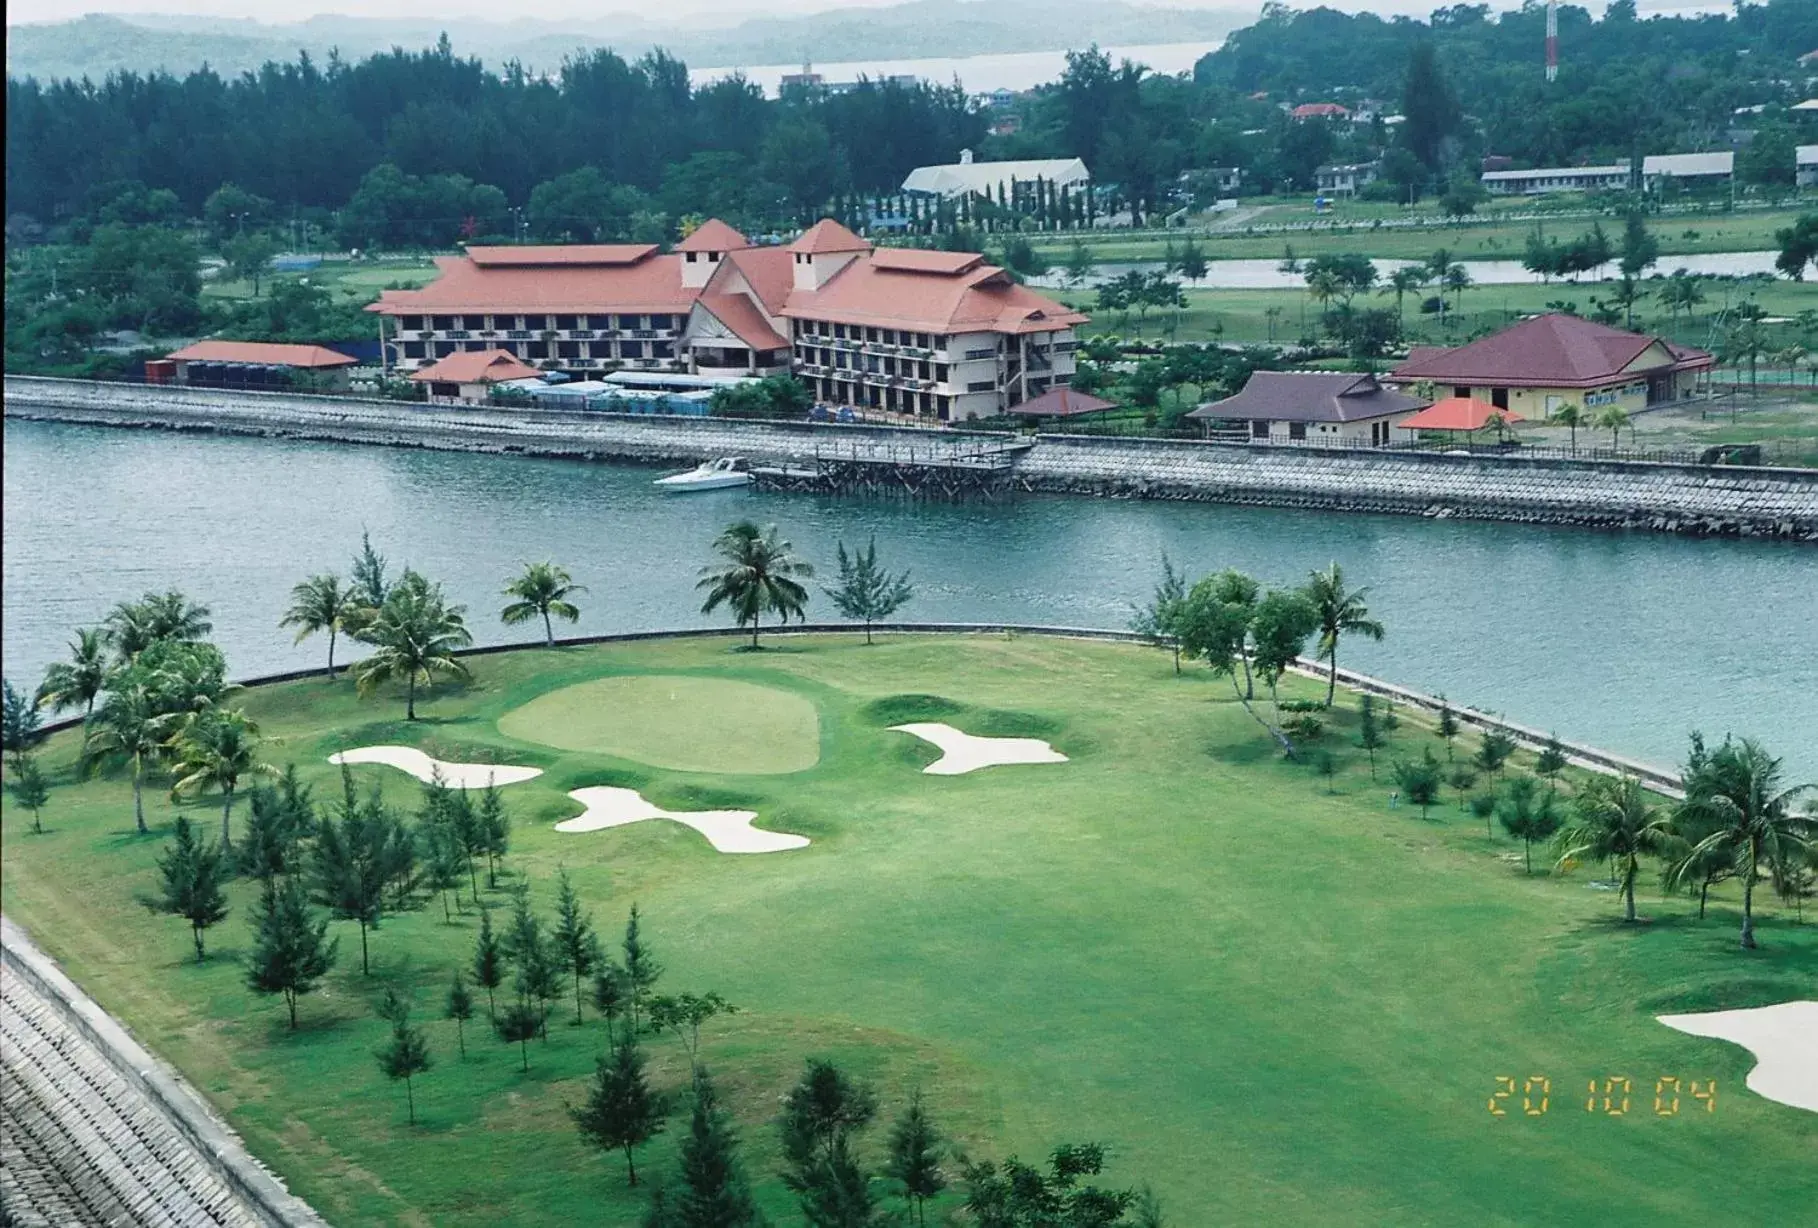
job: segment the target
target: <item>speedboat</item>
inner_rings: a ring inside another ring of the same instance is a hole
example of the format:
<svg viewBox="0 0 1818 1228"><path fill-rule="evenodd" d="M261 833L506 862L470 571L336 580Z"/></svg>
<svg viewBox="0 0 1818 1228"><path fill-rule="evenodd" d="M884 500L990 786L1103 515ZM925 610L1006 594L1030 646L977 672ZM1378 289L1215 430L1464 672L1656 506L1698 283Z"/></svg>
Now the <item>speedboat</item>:
<svg viewBox="0 0 1818 1228"><path fill-rule="evenodd" d="M753 479L746 459L733 457L724 457L704 462L695 469L656 480L654 485L668 492L684 492L717 489L748 485Z"/></svg>

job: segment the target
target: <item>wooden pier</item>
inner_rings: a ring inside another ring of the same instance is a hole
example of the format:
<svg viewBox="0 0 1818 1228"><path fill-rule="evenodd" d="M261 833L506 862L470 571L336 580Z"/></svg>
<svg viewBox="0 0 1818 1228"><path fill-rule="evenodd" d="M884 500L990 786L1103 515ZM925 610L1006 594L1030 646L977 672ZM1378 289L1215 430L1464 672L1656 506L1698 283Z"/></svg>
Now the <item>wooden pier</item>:
<svg viewBox="0 0 1818 1228"><path fill-rule="evenodd" d="M1009 490L1017 460L1034 445L1031 440L943 441L931 438L925 443L882 443L820 444L811 455L797 457L782 465L753 467L754 485L758 490L834 494L885 495L956 500L975 495L996 495Z"/></svg>

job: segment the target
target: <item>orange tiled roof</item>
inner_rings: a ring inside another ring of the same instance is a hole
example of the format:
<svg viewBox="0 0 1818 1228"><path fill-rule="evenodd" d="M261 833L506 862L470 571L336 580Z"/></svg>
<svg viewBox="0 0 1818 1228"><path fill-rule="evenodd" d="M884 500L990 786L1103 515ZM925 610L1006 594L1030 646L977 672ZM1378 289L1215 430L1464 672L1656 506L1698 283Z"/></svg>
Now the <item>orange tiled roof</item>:
<svg viewBox="0 0 1818 1228"><path fill-rule="evenodd" d="M817 291L797 290L790 295L784 316L946 333L994 331L1021 333L1053 330L1086 322L1087 317L1012 281L1001 269L974 258L957 272L914 269L874 259L853 260Z"/></svg>
<svg viewBox="0 0 1818 1228"><path fill-rule="evenodd" d="M234 363L251 365L282 366L317 369L356 365L358 360L333 350L313 345L233 341L227 340L203 340L166 355L169 360L184 361Z"/></svg>
<svg viewBox="0 0 1818 1228"><path fill-rule="evenodd" d="M1495 417L1499 416L1506 422L1515 422L1524 420L1521 414L1473 398L1451 397L1438 401L1398 424L1401 429L1413 431L1420 430L1475 431L1483 429Z"/></svg>
<svg viewBox="0 0 1818 1228"><path fill-rule="evenodd" d="M786 338L777 333L751 299L742 294L726 293L704 293L700 300L700 306L708 311L750 348L759 351L787 349L791 346Z"/></svg>
<svg viewBox="0 0 1818 1228"><path fill-rule="evenodd" d="M733 271L741 276L771 315L778 315L786 304L793 287L793 255L786 247L751 247L730 252L706 287L705 291L723 290L733 279Z"/></svg>
<svg viewBox="0 0 1818 1228"><path fill-rule="evenodd" d="M715 218L706 221L671 249L678 252L720 251L725 252L742 249L751 246L745 236L723 221Z"/></svg>
<svg viewBox="0 0 1818 1228"><path fill-rule="evenodd" d="M984 261L983 254L919 249L879 248L872 253L871 261L875 267L886 269L947 274L960 274L982 265Z"/></svg>
<svg viewBox="0 0 1818 1228"><path fill-rule="evenodd" d="M826 253L870 250L871 245L832 218L822 218L787 247L791 252Z"/></svg>
<svg viewBox="0 0 1818 1228"><path fill-rule="evenodd" d="M573 265L608 266L636 264L658 250L654 244L561 244L549 245L469 246L465 252L475 264L486 267Z"/></svg>
<svg viewBox="0 0 1818 1228"><path fill-rule="evenodd" d="M1700 350L1667 346L1670 361L1633 371L1629 367L1660 339L1611 327L1564 313L1549 313L1534 317L1462 346L1441 350L1417 349L1389 375L1398 382L1430 380L1438 384L1535 387L1590 388L1668 367L1683 369L1709 365L1711 356Z"/></svg>
<svg viewBox="0 0 1818 1228"><path fill-rule="evenodd" d="M538 376L540 372L505 350L491 349L482 351L461 351L446 356L429 366L413 372L409 378L416 381L455 383L491 383Z"/></svg>
<svg viewBox="0 0 1818 1228"><path fill-rule="evenodd" d="M483 264L466 257L437 257L440 277L418 290L387 290L368 310L387 315L449 313L685 312L697 294L681 285L680 255L647 255L632 263L587 263L579 261L555 261L538 266L511 262Z"/></svg>

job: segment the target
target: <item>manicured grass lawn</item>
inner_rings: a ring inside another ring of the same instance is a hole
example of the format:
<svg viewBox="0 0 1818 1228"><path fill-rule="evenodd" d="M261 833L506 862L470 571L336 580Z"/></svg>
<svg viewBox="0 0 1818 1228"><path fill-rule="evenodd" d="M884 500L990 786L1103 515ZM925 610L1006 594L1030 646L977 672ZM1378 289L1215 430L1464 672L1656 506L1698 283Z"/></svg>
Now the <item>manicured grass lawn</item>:
<svg viewBox="0 0 1818 1228"><path fill-rule="evenodd" d="M1176 246L1191 232L1209 259L1279 258L1290 244L1298 257L1355 252L1378 258L1424 259L1443 246L1456 259L1520 259L1534 222L1502 220L1495 209L1462 222L1448 222L1429 216L1429 224L1409 228L1372 225L1383 214L1384 206L1347 206L1351 211L1315 218L1310 205L1273 207L1251 223L1334 222L1333 228L1301 232L1247 233L1242 226L1225 231L1182 231L1173 236ZM1663 255L1770 250L1775 247L1774 231L1790 226L1802 210L1792 208L1697 215L1666 214L1648 219ZM1109 233L1031 237L1036 248L1055 260L1062 260L1076 237L1083 239L1098 262L1160 259L1168 239L1164 236ZM1543 227L1548 236L1569 238L1589 231L1597 218L1567 217L1547 220ZM1603 227L1613 240L1620 238L1621 218L1602 218Z"/></svg>
<svg viewBox="0 0 1818 1228"><path fill-rule="evenodd" d="M279 760L296 760L326 797L339 790L324 755L345 744L414 743L442 757L534 761L547 775L505 791L516 821L510 866L547 910L560 864L611 935L637 900L671 992L717 990L745 1011L708 1029L704 1051L738 1120L763 1205L780 1224L800 1222L779 1182L774 1112L806 1055L826 1055L878 1084L887 1120L919 1083L937 1117L974 1155L1036 1157L1061 1141L1100 1139L1113 1150L1112 1182L1153 1183L1177 1224L1688 1224L1796 1222L1809 1213L1818 1118L1745 1092L1746 1052L1665 1029L1653 1014L1808 997L1818 980L1818 927L1765 908L1759 953L1737 951L1734 897L1725 893L1699 923L1694 903L1643 892L1648 925L1622 927L1615 896L1576 878L1524 877L1517 848L1447 802L1424 820L1371 778L1344 711L1327 742L1342 761L1334 782L1280 759L1222 682L1140 648L1020 637L890 637L867 649L854 637L776 639L759 655L707 638L475 657L472 684L436 695L409 726L398 701L315 680L243 692ZM419 1082L417 1129L370 1056L383 1032L371 1006L385 983L414 990L420 1015L435 1015L453 963L467 959L477 922L472 908L447 925L439 905L387 920L373 938L374 976L359 977L354 930L340 923L343 962L287 1033L281 1006L241 988L249 891L241 884L204 966L189 961L187 928L139 907L162 838L134 838L126 783L72 780L73 738L61 735L46 752L56 786L41 838L16 808L4 812L4 904L86 987L221 1105L254 1149L335 1224L636 1224L642 1200L624 1190L622 1164L582 1148L562 1107L579 1102L603 1029L555 1021L521 1075L516 1051L470 1027L468 1062L456 1060L452 1024L429 1022L437 1067ZM819 710L821 761L793 775L682 775L607 754L536 748L498 732L498 719L541 695L600 678L654 673L749 683L798 695ZM577 809L563 792L593 783L632 786L671 809L740 805L815 842L797 853L723 857L682 826L658 821L579 836L549 830ZM919 774L932 749L885 727L929 712L969 732L1045 736L1072 761L937 779ZM1498 1075L1552 1080L1548 1115L1492 1117L1487 1104ZM1659 1076L1718 1080L1717 1112L1652 1113ZM1588 1079L1633 1078L1635 1107L1621 1118L1583 1109ZM677 1044L650 1040L656 1082L677 1089L687 1070ZM1378 762L1443 743L1407 718ZM356 769L411 807L418 786L391 769ZM679 1118L638 1167L670 1173ZM161 832L171 808L153 793Z"/></svg>
<svg viewBox="0 0 1818 1228"><path fill-rule="evenodd" d="M819 756L819 728L814 704L792 691L723 679L662 674L603 678L547 693L504 715L498 723L502 733L527 742L626 759L645 765L691 772L768 774L798 772L814 766Z"/></svg>

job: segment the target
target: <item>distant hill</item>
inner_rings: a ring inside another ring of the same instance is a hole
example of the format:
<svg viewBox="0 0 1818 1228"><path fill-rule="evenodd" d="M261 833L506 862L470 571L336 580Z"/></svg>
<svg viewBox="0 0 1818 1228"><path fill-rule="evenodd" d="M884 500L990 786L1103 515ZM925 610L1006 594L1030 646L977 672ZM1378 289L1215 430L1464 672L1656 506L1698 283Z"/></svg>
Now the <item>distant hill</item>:
<svg viewBox="0 0 1818 1228"><path fill-rule="evenodd" d="M446 31L456 55L477 57L495 68L515 58L533 71L554 69L575 50L609 46L630 58L661 45L694 68L793 63L811 56L816 62L1060 50L1096 42L1106 45L1212 41L1254 20L1255 12L1241 8L1192 10L1141 7L1116 0L916 0L900 5L789 17L762 17L724 28L668 26L625 14L595 22L424 20L325 15L286 25L170 15L91 15L65 22L7 26L7 74L48 79L88 77L97 80L121 70L185 73L206 63L224 75L237 75L271 61L291 61L303 50L319 61L333 51L352 60L399 45L414 49L432 45Z"/></svg>

